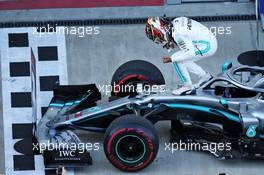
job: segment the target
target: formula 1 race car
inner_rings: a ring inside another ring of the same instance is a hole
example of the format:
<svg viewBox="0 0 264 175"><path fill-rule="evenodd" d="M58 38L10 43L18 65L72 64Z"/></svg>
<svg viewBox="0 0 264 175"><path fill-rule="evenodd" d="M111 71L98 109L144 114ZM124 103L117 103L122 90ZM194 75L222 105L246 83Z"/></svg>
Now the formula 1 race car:
<svg viewBox="0 0 264 175"><path fill-rule="evenodd" d="M36 136L39 143L54 143L77 144L82 143L72 130L81 130L105 133L103 146L106 157L114 166L121 170L131 172L140 170L148 166L156 157L159 147L159 140L155 126L157 122L165 120L171 121L171 132L173 141L178 141L200 143L230 143L231 149L218 151L213 153L218 159L245 158L264 158L264 69L244 66L232 67L232 63L225 63L222 68L222 73L209 80L196 89L184 92L180 95L174 95L170 92L152 93L137 92L135 93L113 92L109 102L103 103L97 103L101 98L101 94L94 84L76 86L59 86L54 89L54 96L46 113L38 124ZM112 82L122 86L129 84L134 86L150 84L162 85L166 82L156 66L144 61L137 60L126 63L120 67L114 75ZM75 166L91 164L92 162L89 152L83 152L77 151L66 154L61 154L62 148L53 151L46 147L43 153L46 167L65 166Z"/></svg>

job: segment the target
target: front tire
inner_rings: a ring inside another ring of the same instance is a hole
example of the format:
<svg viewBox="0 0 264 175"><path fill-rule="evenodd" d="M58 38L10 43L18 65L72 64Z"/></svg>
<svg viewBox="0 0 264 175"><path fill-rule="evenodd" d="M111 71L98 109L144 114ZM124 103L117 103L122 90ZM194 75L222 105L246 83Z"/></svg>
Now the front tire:
<svg viewBox="0 0 264 175"><path fill-rule="evenodd" d="M111 123L107 129L105 134L104 145L104 151L106 156L110 163L120 170L129 172L133 172L141 170L147 167L155 158L157 154L159 146L158 136L154 127L152 123L143 117L131 114L133 115L126 115L122 117L118 118Z"/></svg>

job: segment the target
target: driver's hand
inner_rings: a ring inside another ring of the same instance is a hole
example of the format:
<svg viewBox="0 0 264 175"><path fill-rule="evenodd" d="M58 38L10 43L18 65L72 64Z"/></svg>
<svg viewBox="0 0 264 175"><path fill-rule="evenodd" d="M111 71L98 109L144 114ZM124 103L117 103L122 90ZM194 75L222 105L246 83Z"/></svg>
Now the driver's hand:
<svg viewBox="0 0 264 175"><path fill-rule="evenodd" d="M163 63L167 63L171 62L171 58L169 56L166 56L162 57L162 59Z"/></svg>

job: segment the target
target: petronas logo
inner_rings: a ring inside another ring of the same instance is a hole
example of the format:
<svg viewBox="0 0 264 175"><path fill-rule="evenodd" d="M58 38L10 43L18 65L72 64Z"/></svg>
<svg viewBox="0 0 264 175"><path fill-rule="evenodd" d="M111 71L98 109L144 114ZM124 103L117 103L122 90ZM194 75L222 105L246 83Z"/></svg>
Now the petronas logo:
<svg viewBox="0 0 264 175"><path fill-rule="evenodd" d="M255 137L256 135L256 131L257 125L250 125L246 133L247 136L251 138Z"/></svg>

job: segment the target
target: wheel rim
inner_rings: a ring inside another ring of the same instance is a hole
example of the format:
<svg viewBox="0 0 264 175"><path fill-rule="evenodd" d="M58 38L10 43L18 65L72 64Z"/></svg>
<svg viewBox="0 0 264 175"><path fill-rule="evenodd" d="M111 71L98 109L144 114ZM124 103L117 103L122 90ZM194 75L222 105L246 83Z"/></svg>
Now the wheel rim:
<svg viewBox="0 0 264 175"><path fill-rule="evenodd" d="M135 135L128 135L121 137L118 141L116 145L116 151L118 158L124 162L129 163L135 163L141 160L144 156L146 152L146 147L144 142L142 139Z"/></svg>

